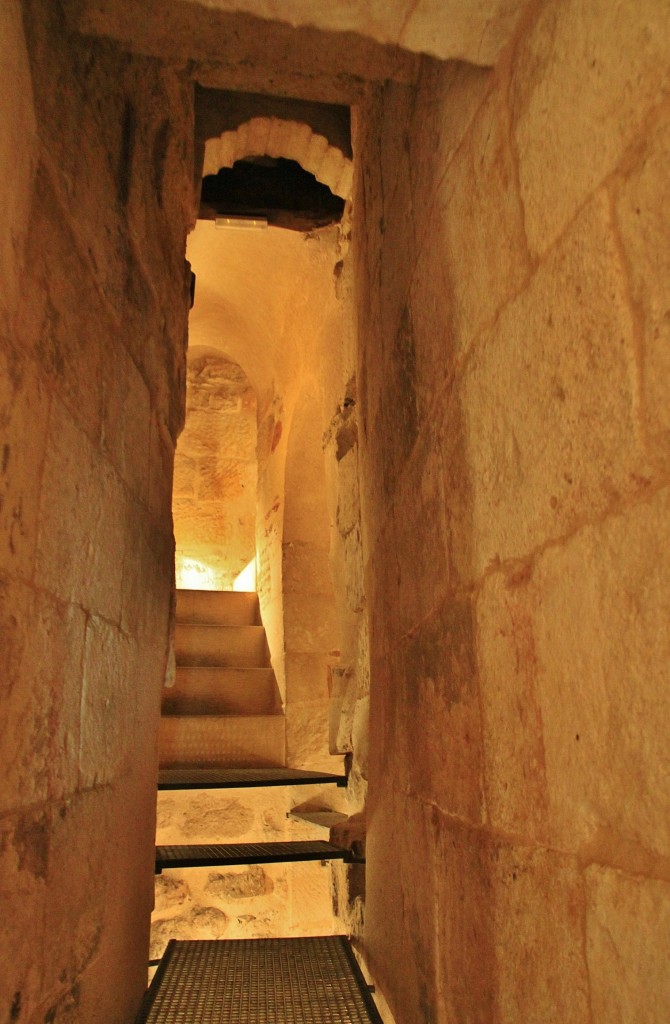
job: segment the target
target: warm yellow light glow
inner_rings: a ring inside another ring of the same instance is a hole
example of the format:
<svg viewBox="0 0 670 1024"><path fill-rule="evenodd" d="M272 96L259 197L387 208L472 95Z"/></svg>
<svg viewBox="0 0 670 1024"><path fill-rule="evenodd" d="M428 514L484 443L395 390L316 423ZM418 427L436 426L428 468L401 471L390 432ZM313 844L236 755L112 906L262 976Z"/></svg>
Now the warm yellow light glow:
<svg viewBox="0 0 670 1024"><path fill-rule="evenodd" d="M176 585L178 589L205 590L212 590L217 589L215 573L209 566L196 560L178 555L176 559Z"/></svg>
<svg viewBox="0 0 670 1024"><path fill-rule="evenodd" d="M233 591L256 592L256 561L254 557L238 575L235 580L233 586Z"/></svg>

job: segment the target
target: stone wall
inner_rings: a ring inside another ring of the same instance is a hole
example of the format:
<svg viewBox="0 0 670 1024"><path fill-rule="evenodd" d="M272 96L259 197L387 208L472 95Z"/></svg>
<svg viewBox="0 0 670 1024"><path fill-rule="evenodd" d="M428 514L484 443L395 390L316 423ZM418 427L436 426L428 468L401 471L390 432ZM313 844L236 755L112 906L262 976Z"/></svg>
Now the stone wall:
<svg viewBox="0 0 670 1024"><path fill-rule="evenodd" d="M366 237L358 250L362 481L371 653L371 731L366 940L371 965L398 1021L604 1024L665 1021L670 1000L670 969L664 953L670 939L670 716L668 602L670 571L668 252L670 117L670 8L653 0L616 4L549 0L535 5L494 72L425 61L417 90L390 83L358 113L354 147L358 165L354 229Z"/></svg>
<svg viewBox="0 0 670 1024"><path fill-rule="evenodd" d="M333 766L328 751L329 682L333 665L338 662L340 653L340 630L329 562L330 527L326 499L326 478L321 426L322 416L320 397L314 383L306 378L291 420L285 471L285 502L282 551L284 646L286 677L286 718L287 762L289 766L328 770Z"/></svg>
<svg viewBox="0 0 670 1024"><path fill-rule="evenodd" d="M256 400L255 393L241 367L216 351L193 347L188 352L186 425L179 439L174 466L173 513L176 548L176 586L187 589L232 590L237 576L255 557L255 532L257 477L256 436Z"/></svg>
<svg viewBox="0 0 670 1024"><path fill-rule="evenodd" d="M183 260L185 233L192 215L191 90L181 77L148 60L126 57L110 44L89 43L65 33L57 3L25 0L25 38L19 4L9 0L0 15L3 115L0 126L3 187L0 316L0 841L2 923L0 930L0 1020L122 1022L132 1019L145 983L152 887L156 762L155 735L166 660L173 557L170 499L174 441L182 420L188 275Z"/></svg>
<svg viewBox="0 0 670 1024"><path fill-rule="evenodd" d="M330 894L330 867L319 862L298 862L240 867L169 869L156 878L156 897L151 936L151 957L161 956L169 938L260 938L302 935L331 934L339 929L333 915ZM159 793L156 841L160 844L243 842L256 843L327 839L327 832L315 825L289 818L288 813L294 806L320 798L318 787L278 788Z"/></svg>

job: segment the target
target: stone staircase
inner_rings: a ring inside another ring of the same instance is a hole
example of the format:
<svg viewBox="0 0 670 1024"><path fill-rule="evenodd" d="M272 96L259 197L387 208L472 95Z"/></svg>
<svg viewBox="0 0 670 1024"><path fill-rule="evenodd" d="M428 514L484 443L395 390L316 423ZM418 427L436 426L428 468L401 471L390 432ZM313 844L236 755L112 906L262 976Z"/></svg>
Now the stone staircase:
<svg viewBox="0 0 670 1024"><path fill-rule="evenodd" d="M171 794L256 788L334 786L347 787L347 776L285 767L285 720L255 593L178 591L175 645L177 668L175 686L165 692L161 712L159 789ZM275 1024L279 1021L310 1024L344 1021L359 1024L383 1024L347 937L340 935L299 937L169 941L136 1020L136 1024L171 1024L178 1021L206 1024ZM346 841L334 843L318 839L276 842L157 845L155 872L293 862L339 860L350 863L361 858ZM326 829L344 816L326 811L326 822L295 809L292 820Z"/></svg>
<svg viewBox="0 0 670 1024"><path fill-rule="evenodd" d="M177 618L175 636L176 684L165 691L162 707L159 748L161 768L199 768L281 766L285 765L285 718L264 630L261 622L257 595L253 593L179 590L177 594Z"/></svg>

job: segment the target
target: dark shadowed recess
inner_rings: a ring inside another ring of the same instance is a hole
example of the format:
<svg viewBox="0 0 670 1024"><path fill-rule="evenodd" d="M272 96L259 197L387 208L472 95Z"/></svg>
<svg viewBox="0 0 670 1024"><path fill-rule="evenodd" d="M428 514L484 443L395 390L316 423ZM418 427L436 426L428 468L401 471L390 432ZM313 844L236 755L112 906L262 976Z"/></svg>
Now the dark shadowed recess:
<svg viewBox="0 0 670 1024"><path fill-rule="evenodd" d="M288 159L259 156L237 161L232 168L223 168L215 175L203 177L199 217L203 219L214 219L218 216L250 216L265 217L270 225L304 232L339 222L344 210L344 201L296 162Z"/></svg>

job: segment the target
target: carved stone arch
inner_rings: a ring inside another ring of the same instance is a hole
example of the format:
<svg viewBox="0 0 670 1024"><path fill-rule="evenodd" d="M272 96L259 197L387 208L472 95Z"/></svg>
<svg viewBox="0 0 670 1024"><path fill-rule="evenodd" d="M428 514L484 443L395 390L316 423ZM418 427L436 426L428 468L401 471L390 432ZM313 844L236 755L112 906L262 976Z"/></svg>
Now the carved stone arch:
<svg viewBox="0 0 670 1024"><path fill-rule="evenodd" d="M346 200L350 197L353 178L353 163L336 147L331 145L324 136L313 132L312 128L306 123L272 117L255 117L241 124L237 129L223 132L219 137L208 139L205 144L203 175L216 175L223 167L232 167L236 161L253 156L265 156L294 160L337 195Z"/></svg>

